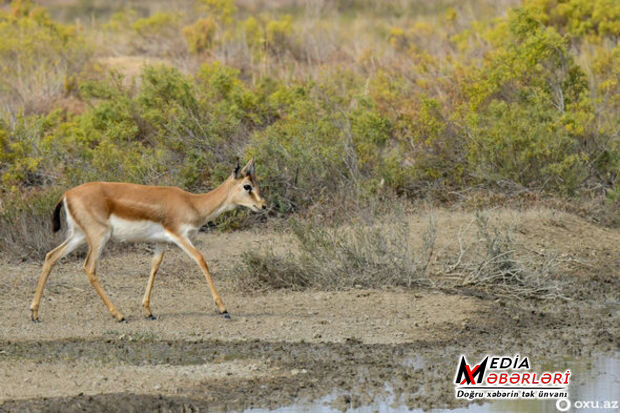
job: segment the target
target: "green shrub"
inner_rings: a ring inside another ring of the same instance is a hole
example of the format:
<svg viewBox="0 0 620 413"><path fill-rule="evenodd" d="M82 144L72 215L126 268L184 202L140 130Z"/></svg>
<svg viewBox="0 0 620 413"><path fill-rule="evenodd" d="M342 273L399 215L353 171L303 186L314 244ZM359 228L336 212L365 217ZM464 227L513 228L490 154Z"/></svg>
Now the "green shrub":
<svg viewBox="0 0 620 413"><path fill-rule="evenodd" d="M46 134L58 124L59 120L58 111L45 116L35 116L27 117L18 114L12 125L0 119L0 181L2 193L7 192L17 194L21 189L46 186L54 183L53 178L55 174L53 167L54 163L45 138Z"/></svg>
<svg viewBox="0 0 620 413"><path fill-rule="evenodd" d="M585 139L584 128L594 119L586 114L593 109L588 102L587 87L584 73L575 63L568 51L566 41L554 28L542 26L531 8L523 7L511 12L505 24L500 25L490 34L498 46L485 57L485 67L476 74L477 79L467 87L471 110L466 119L469 139L469 154L470 170L485 181L510 180L525 186L572 192L580 186L589 173L587 165L591 155L582 144Z"/></svg>
<svg viewBox="0 0 620 413"><path fill-rule="evenodd" d="M182 38L181 17L180 13L164 12L159 11L150 16L135 20L131 25L133 32L132 41L133 53L169 57L182 57L187 54L187 49L186 44Z"/></svg>
<svg viewBox="0 0 620 413"><path fill-rule="evenodd" d="M616 2L612 0L600 0L596 1L580 0L572 0L570 1L558 2L557 6L550 12L550 23L559 28L567 32L572 38L582 37L586 35L595 36L620 36L620 5ZM537 3L529 2L535 7Z"/></svg>
<svg viewBox="0 0 620 413"><path fill-rule="evenodd" d="M202 9L204 9L209 15L213 16L220 22L226 24L231 24L233 17L237 12L237 8L235 5L235 0L198 0L198 3Z"/></svg>
<svg viewBox="0 0 620 413"><path fill-rule="evenodd" d="M210 18L203 18L199 19L193 24L183 28L183 34L188 45L190 52L195 53L200 53L210 49L213 45L214 42L216 29L214 19Z"/></svg>
<svg viewBox="0 0 620 413"><path fill-rule="evenodd" d="M390 188L397 188L405 181L409 182L403 154L395 148L395 127L391 119L384 115L374 100L363 94L363 84L354 73L343 71L338 74L338 83L332 78L323 79L316 83L306 83L273 89L267 100L267 105L275 119L266 128L255 133L246 154L256 157L270 198L279 209L284 212L305 208L310 205L328 199L330 195L342 190L351 191L358 196L373 194L386 184Z"/></svg>
<svg viewBox="0 0 620 413"><path fill-rule="evenodd" d="M126 9L117 12L111 15L109 19L102 27L105 30L113 32L120 32L124 30L127 26L131 27L131 23L136 20L136 12L131 9Z"/></svg>
<svg viewBox="0 0 620 413"><path fill-rule="evenodd" d="M157 12L148 17L138 19L131 24L131 27L140 35L148 38L161 35L161 34L174 31L178 26L180 17L178 14L159 12Z"/></svg>
<svg viewBox="0 0 620 413"><path fill-rule="evenodd" d="M95 166L96 171L106 167L105 161L126 160L128 169L118 168L111 169L127 180L151 183L173 183L189 189L202 189L216 185L229 174L235 158L242 153L243 138L247 138L247 128L261 119L255 114L262 113L252 92L245 87L238 77L239 73L216 63L202 67L196 77L185 75L173 67L162 65L145 67L142 73L141 89L134 93L112 78L102 82L89 82L82 86L83 95L100 101L93 109L80 117L80 129L86 130L91 148L91 157L100 161ZM107 150L125 152L107 160L103 156Z"/></svg>
<svg viewBox="0 0 620 413"><path fill-rule="evenodd" d="M267 190L272 202L283 211L287 212L293 209L306 206L316 201L323 195L334 191L351 176L352 171L347 168L343 155L351 151L339 128L344 122L344 116L337 112L331 112L309 99L302 99L291 106L286 118L280 120L255 135L250 152L257 160L262 178L267 184Z"/></svg>
<svg viewBox="0 0 620 413"><path fill-rule="evenodd" d="M276 18L270 15L264 14L250 17L243 22L245 41L258 57L263 56L263 52L268 52L273 55L282 55L289 51L294 51L293 29L294 25L292 16L286 15Z"/></svg>

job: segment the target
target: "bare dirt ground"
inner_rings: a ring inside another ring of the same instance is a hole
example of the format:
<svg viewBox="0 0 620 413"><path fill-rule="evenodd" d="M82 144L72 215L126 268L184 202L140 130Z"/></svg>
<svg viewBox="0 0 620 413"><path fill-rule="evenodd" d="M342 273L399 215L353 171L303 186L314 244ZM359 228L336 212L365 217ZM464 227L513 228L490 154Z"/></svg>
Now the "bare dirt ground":
<svg viewBox="0 0 620 413"><path fill-rule="evenodd" d="M544 209L497 210L490 213L492 220L511 223L519 240L534 254L554 253L562 257L562 277L570 281L569 300L538 301L489 297L472 290L402 289L294 292L289 291L242 293L233 277L242 251L272 242L281 245L289 238L271 230L198 234L197 244L209 263L219 290L233 318L229 322L217 315L207 286L196 265L179 251L169 248L155 283L151 307L158 320L145 320L141 304L151 260L146 246L105 254L97 269L105 289L129 323L120 325L110 316L81 269L80 257L69 257L57 265L49 279L40 308L41 323L35 324L29 320L29 307L42 263L15 263L0 254L0 411L154 411L241 410L252 407L272 408L337 394L330 403L333 408L360 407L384 396L388 386L397 404L413 408L454 407L465 403L455 401L452 382L459 354L526 354L532 357L580 356L617 351L619 341L618 302L620 258L620 230L599 227L570 214ZM456 234L471 221L471 213L439 210L435 211L438 257L454 247ZM410 216L412 239L417 240L428 220L425 212Z"/></svg>

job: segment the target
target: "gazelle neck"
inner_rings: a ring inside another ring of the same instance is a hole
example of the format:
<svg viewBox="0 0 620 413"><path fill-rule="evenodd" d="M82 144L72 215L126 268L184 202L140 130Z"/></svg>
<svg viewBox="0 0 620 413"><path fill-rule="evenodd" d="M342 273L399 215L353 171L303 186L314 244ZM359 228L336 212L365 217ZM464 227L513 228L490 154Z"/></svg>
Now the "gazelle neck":
<svg viewBox="0 0 620 413"><path fill-rule="evenodd" d="M234 209L236 206L230 200L230 192L232 181L229 177L222 184L208 193L196 195L196 199L195 206L199 213L203 222L201 224L203 225L212 220L224 212Z"/></svg>

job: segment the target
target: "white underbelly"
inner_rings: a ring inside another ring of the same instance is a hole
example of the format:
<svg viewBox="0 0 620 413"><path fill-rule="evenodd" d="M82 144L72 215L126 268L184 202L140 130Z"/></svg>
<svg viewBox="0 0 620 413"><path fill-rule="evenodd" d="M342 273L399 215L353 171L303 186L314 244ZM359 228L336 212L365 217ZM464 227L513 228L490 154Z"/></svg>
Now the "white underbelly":
<svg viewBox="0 0 620 413"><path fill-rule="evenodd" d="M137 221L127 220L111 215L110 217L111 233L111 237L116 240L125 241L171 241L170 235L168 233L161 224L150 221L142 220Z"/></svg>

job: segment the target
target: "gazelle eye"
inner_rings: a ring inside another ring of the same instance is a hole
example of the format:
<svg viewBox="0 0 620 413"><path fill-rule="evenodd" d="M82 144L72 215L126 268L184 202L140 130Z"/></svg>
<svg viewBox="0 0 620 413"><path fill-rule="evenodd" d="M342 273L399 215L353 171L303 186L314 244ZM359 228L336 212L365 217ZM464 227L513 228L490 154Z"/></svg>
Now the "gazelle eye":
<svg viewBox="0 0 620 413"><path fill-rule="evenodd" d="M250 191L252 190L252 186L248 184L247 184L243 187L246 191Z"/></svg>

